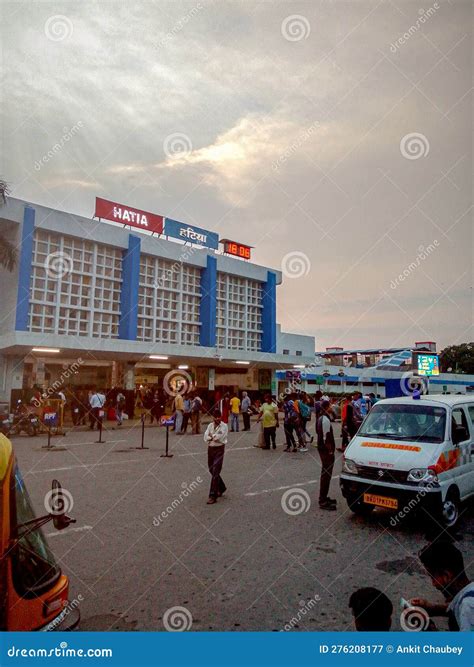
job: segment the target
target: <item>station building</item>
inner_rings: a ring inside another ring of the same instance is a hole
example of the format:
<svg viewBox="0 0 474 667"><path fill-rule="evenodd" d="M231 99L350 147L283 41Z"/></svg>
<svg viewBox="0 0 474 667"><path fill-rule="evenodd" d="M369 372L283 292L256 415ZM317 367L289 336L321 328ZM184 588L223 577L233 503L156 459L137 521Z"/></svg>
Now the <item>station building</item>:
<svg viewBox="0 0 474 667"><path fill-rule="evenodd" d="M2 314L0 325L0 400L9 401L13 391L35 386L46 388L55 382L71 386L134 389L141 384L158 384L172 371L184 371L194 387L211 391L222 388L277 391L276 371L314 362L315 341L313 337L282 332L276 320L277 290L282 281L282 272L250 262L250 247L224 238L223 245L216 233L100 199L90 219L12 198L0 210L0 231L18 247L18 262L12 273L0 268Z"/></svg>
<svg viewBox="0 0 474 667"><path fill-rule="evenodd" d="M382 398L403 395L411 395L418 383L422 383L423 390L431 394L472 394L474 390L474 375L451 372L440 372L438 355L435 341L419 341L410 347L357 349L345 349L341 347L331 347L322 352L316 352L313 363L297 370L277 370L278 390L280 394L290 388L303 390L311 394L318 390L330 394L349 394L355 391L359 391L365 394L372 393Z"/></svg>

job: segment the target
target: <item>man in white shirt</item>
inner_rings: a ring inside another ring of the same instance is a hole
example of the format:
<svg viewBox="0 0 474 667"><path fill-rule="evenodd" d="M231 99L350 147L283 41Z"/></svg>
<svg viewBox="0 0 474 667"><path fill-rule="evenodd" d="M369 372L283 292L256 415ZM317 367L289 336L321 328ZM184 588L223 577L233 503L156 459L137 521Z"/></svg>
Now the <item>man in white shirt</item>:
<svg viewBox="0 0 474 667"><path fill-rule="evenodd" d="M211 484L207 504L216 504L217 498L222 496L226 490L226 486L220 474L222 469L224 457L225 447L227 443L228 431L228 426L222 420L220 411L216 410L213 415L213 421L208 426L204 435L204 440L208 446L208 466L211 477Z"/></svg>
<svg viewBox="0 0 474 667"><path fill-rule="evenodd" d="M94 390L90 398L90 406L91 410L90 415L90 429L94 431L94 426L97 425L97 429L100 430L100 424L102 421L101 412L102 414L106 398L100 391Z"/></svg>

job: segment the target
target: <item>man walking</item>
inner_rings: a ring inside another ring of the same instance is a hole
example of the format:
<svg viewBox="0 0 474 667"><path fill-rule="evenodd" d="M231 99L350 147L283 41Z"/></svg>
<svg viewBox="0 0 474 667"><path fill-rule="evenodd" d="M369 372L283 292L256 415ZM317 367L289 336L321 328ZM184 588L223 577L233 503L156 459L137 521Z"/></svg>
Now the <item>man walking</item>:
<svg viewBox="0 0 474 667"><path fill-rule="evenodd" d="M245 431L250 431L250 412L251 400L248 396L247 392L243 390L242 394L241 411L242 411L244 428L242 429Z"/></svg>
<svg viewBox="0 0 474 667"><path fill-rule="evenodd" d="M175 397L174 401L175 423L175 434L181 434L182 432L183 417L184 407L184 400L182 395L179 392Z"/></svg>
<svg viewBox="0 0 474 667"><path fill-rule="evenodd" d="M319 507L325 510L336 511L336 500L331 499L328 495L330 486L335 459L335 442L332 424L330 418L330 401L323 400L321 404L322 413L317 422L316 426L318 451L320 456L321 462L320 490L319 495Z"/></svg>
<svg viewBox="0 0 474 667"><path fill-rule="evenodd" d="M119 388L116 398L116 418L117 426L122 426L123 418L123 412L125 405L125 397Z"/></svg>
<svg viewBox="0 0 474 667"><path fill-rule="evenodd" d="M94 431L94 426L97 425L97 429L100 430L100 423L102 422L103 414L103 408L105 404L105 395L95 390L92 394L90 398L90 429Z"/></svg>
<svg viewBox="0 0 474 667"><path fill-rule="evenodd" d="M191 409L191 418L192 434L200 434L201 422L200 424L202 405L202 400L197 394L193 394L192 398Z"/></svg>
<svg viewBox="0 0 474 667"><path fill-rule="evenodd" d="M231 421L231 432L239 432L239 420L240 408L241 402L235 391L230 401Z"/></svg>
<svg viewBox="0 0 474 667"><path fill-rule="evenodd" d="M208 468L211 475L211 484L207 504L216 504L217 498L222 496L226 490L226 486L220 474L222 469L224 457L225 447L227 443L228 427L222 420L220 411L216 410L213 415L213 422L210 423L205 432L204 439L208 446Z"/></svg>
<svg viewBox="0 0 474 667"><path fill-rule="evenodd" d="M190 420L191 414L191 398L192 397L188 396L183 398L183 412L182 433L185 434L187 433L187 427Z"/></svg>

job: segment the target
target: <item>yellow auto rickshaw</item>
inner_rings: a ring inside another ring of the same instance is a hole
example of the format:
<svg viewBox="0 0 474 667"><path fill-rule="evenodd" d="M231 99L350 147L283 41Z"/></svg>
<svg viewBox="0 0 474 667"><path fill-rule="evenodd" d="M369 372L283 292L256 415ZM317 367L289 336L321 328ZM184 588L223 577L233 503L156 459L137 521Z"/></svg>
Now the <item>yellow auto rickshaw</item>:
<svg viewBox="0 0 474 667"><path fill-rule="evenodd" d="M51 512L37 519L17 463L10 440L0 433L0 630L9 631L54 630L73 630L79 623L79 611L76 607L72 612L68 607L69 581L56 562L40 527L51 521L58 530L65 528L75 521L65 514L61 485L55 479L48 495L48 508Z"/></svg>

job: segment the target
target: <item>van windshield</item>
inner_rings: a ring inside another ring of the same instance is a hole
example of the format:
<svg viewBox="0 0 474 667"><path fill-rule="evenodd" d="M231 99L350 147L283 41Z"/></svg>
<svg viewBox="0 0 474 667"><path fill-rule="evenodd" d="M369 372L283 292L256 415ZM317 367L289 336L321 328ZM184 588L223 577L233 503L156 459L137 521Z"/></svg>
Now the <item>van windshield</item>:
<svg viewBox="0 0 474 667"><path fill-rule="evenodd" d="M442 443L445 437L446 413L445 408L426 405L418 403L409 404L377 404L373 407L364 421L357 435L390 439L407 440L421 442Z"/></svg>
<svg viewBox="0 0 474 667"><path fill-rule="evenodd" d="M45 539L41 529L37 529L20 538L18 545L12 554L12 572L14 585L18 594L27 597L34 597L49 589L57 580L60 576L61 572ZM16 465L13 472L11 489L14 502L12 504L12 536L16 538L15 530L17 526L23 524L36 518L32 506L31 502L18 466Z"/></svg>

